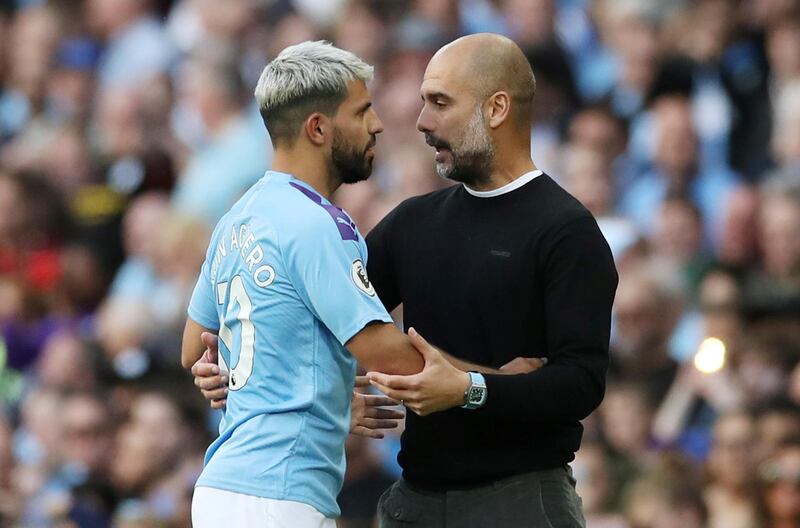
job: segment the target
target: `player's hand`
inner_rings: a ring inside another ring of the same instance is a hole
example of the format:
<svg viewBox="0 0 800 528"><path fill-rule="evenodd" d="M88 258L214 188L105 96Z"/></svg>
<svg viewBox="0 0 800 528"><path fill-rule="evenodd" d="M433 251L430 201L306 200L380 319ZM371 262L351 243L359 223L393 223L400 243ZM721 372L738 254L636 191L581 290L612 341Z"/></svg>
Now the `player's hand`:
<svg viewBox="0 0 800 528"><path fill-rule="evenodd" d="M502 374L526 374L537 370L547 364L547 358L521 357L517 357L499 368Z"/></svg>
<svg viewBox="0 0 800 528"><path fill-rule="evenodd" d="M225 408L228 390L227 386L228 382L227 376L221 375L217 364L218 360L218 337L208 332L201 333L201 339L206 348L200 359L192 366L191 371L194 377L194 383L201 391L204 398L210 401L210 407L214 409Z"/></svg>
<svg viewBox="0 0 800 528"><path fill-rule="evenodd" d="M412 327L408 333L411 342L420 353L425 361L424 369L418 374L404 376L398 375L389 375L377 372L366 373L370 383L387 396L402 403L412 411L421 416L463 405L465 392L471 383L469 374L456 368L448 362L439 350L429 344Z"/></svg>
<svg viewBox="0 0 800 528"><path fill-rule="evenodd" d="M400 419L404 419L404 413L396 409L387 409L383 407L399 405L399 402L385 396L367 394L354 390L351 402L352 409L350 434L371 438L380 439L384 437L382 430L397 428ZM369 381L366 376L357 376L355 385L357 389L370 386Z"/></svg>

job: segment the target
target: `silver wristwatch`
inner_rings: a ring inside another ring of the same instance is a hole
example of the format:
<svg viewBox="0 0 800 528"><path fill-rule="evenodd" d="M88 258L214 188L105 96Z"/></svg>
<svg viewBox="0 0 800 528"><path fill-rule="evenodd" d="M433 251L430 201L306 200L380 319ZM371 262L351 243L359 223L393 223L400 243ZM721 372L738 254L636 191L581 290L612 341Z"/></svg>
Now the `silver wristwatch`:
<svg viewBox="0 0 800 528"><path fill-rule="evenodd" d="M484 376L478 372L470 371L468 373L471 379L471 383L466 390L464 394L464 399L465 403L461 408L468 409L477 409L481 407L485 404L487 397L487 389Z"/></svg>

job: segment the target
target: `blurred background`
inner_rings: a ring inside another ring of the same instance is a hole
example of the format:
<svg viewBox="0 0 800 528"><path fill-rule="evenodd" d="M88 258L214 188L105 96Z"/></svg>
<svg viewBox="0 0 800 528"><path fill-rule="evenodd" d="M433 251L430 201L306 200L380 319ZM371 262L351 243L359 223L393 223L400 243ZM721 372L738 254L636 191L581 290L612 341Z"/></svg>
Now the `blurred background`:
<svg viewBox="0 0 800 528"><path fill-rule="evenodd" d="M401 200L448 185L434 174L431 152L414 126L421 105L418 91L426 62L439 46L465 33L489 31L507 34L524 48L539 82L532 135L534 161L593 211L614 253L621 277L615 304L608 389L603 405L585 421L584 443L573 465L590 528L787 528L800 526L800 47L800 1L785 0L0 0L0 499L0 527L188 527L191 492L217 421L179 366L180 337L187 303L213 226L234 200L268 168L272 151L251 94L263 66L287 45L323 37L375 64L374 104L385 124L371 181L341 189L335 198L366 232ZM350 437L341 527L372 527L377 498L397 475L397 434L382 441Z"/></svg>

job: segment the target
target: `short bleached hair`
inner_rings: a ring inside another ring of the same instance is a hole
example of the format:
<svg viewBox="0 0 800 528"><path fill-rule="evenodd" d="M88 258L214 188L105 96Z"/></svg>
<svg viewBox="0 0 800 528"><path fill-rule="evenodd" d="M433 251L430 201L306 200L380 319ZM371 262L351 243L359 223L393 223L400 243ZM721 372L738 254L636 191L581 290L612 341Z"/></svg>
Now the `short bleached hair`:
<svg viewBox="0 0 800 528"><path fill-rule="evenodd" d="M255 90L255 96L260 112L274 144L285 141L292 143L296 137L302 124L311 113L318 112L331 116L335 114L338 107L347 95L348 83L355 80L367 82L373 78L373 68L351 52L336 47L325 41L308 41L286 48L264 68Z"/></svg>

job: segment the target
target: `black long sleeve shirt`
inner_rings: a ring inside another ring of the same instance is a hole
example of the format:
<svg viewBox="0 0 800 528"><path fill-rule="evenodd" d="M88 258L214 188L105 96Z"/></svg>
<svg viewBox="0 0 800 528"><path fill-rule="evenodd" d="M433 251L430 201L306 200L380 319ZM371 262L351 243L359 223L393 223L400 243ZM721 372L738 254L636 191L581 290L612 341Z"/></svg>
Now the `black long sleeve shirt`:
<svg viewBox="0 0 800 528"><path fill-rule="evenodd" d="M423 417L408 412L399 460L405 478L413 484L434 489L453 489L475 486L524 472L556 467L573 460L583 432L579 421L597 407L603 398L607 365L611 309L618 279L611 253L590 212L546 175L540 175L516 190L493 197L476 197L459 185L405 201L383 219L368 235L368 273L382 301L390 311L402 302L405 328L414 326L429 342L462 360L497 368L517 357L548 357L548 365L533 373L521 375L487 375L488 400L479 410L453 409Z"/></svg>

